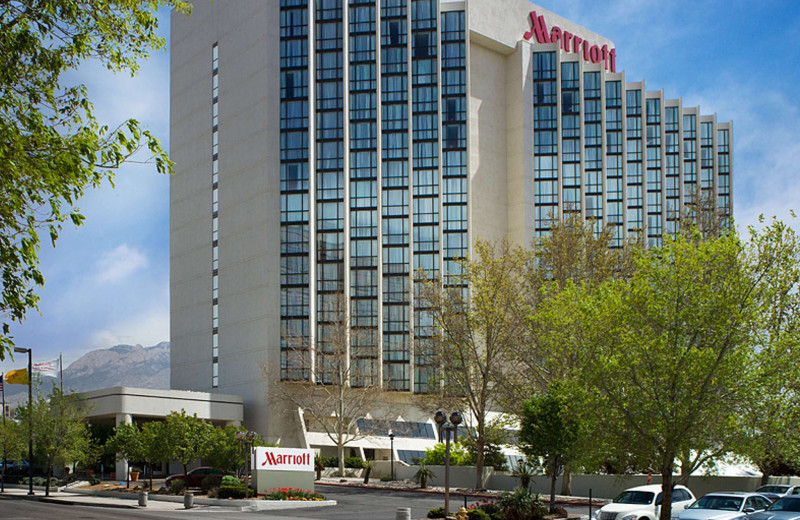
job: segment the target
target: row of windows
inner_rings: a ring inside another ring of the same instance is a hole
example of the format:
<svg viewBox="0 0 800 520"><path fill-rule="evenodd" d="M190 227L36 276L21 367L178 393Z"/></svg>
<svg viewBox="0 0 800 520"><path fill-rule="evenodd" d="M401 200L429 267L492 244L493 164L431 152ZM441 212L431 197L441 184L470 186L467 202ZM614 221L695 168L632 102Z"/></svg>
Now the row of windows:
<svg viewBox="0 0 800 520"><path fill-rule="evenodd" d="M212 278L212 303L211 330L212 372L211 376L212 388L217 388L219 384L219 276L219 145L219 48L217 42L212 45L212 171Z"/></svg>
<svg viewBox="0 0 800 520"><path fill-rule="evenodd" d="M600 73L588 71L580 78L578 62L564 62L558 68L555 52L533 54L534 140L535 226L537 230L548 228L560 201L567 210L582 210L587 217L603 218L602 132L599 102L601 97ZM661 98L647 98L643 104L641 90L633 89L625 92L628 206L633 206L627 215L630 230L643 228L642 203L642 169L646 166L648 175L647 196L648 224L663 211L661 195L662 175L668 175L667 195L672 205L677 203L681 184L686 199L691 198L697 182L705 189L718 188L723 207L729 203L729 192L730 150L728 130L719 130L714 135L713 122L703 122L698 126L695 114L679 115L679 107L663 107ZM622 85L620 81L609 81L605 83L606 129L606 193L609 221L622 222L622 113ZM560 194L557 179L559 142L556 132L561 123L561 177L563 190ZM649 235L661 239L661 220L649 227ZM700 135L700 159L697 158L697 131ZM678 182L682 164L686 184ZM678 139L679 123L683 123L683 140ZM556 79L562 83L560 93L556 88ZM697 161L701 168L701 176L697 177ZM579 118L582 109L584 114L583 127ZM717 179L714 172L715 160L718 168ZM724 176L726 188L720 188Z"/></svg>

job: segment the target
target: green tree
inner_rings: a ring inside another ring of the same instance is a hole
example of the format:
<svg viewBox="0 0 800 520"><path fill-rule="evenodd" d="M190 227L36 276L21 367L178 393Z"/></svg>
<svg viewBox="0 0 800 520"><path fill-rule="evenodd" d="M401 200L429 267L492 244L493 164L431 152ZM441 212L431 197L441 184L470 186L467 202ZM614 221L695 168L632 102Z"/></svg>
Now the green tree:
<svg viewBox="0 0 800 520"><path fill-rule="evenodd" d="M166 423L161 421L152 421L143 424L140 433L142 445L141 459L147 464L149 472L149 488L153 490L153 465L157 463L168 463L170 456L170 447L168 443L168 438L165 432L166 428Z"/></svg>
<svg viewBox="0 0 800 520"><path fill-rule="evenodd" d="M0 424L0 458L3 462L2 472L0 475L0 482L4 482L7 462L14 460L20 460L25 457L27 442L27 436L26 431L23 425L14 420L8 419L4 419Z"/></svg>
<svg viewBox="0 0 800 520"><path fill-rule="evenodd" d="M632 272L632 259L640 244L629 242L615 244L614 236L619 229L611 226L601 227L599 222L586 222L579 214L571 213L553 223L548 233L534 241L530 250L526 252L524 267L525 293L529 314L527 335L515 345L513 366L518 370L512 379L514 391L509 393L508 409L518 411L521 403L518 395L534 395L546 393L552 384L570 380L581 363L579 352L565 347L565 339L560 317L542 316L545 302L558 295L567 287L575 284L595 287L608 280L628 278ZM605 450L598 434L577 439L582 448L575 451L581 455L565 461L560 494L571 495L572 467L596 467ZM591 421L588 415L582 414L576 398L570 400L574 417L584 424ZM589 429L582 426L581 433Z"/></svg>
<svg viewBox="0 0 800 520"><path fill-rule="evenodd" d="M786 465L800 465L800 449L797 444L796 432L800 429L800 369L800 325L797 320L800 315L800 239L792 228L783 221L773 220L759 229L749 228L748 256L760 275L756 300L759 306L755 328L759 347L755 361L755 379L742 403L741 413L737 415L741 435L736 451L750 459L761 471L763 484L773 474Z"/></svg>
<svg viewBox="0 0 800 520"><path fill-rule="evenodd" d="M461 466L473 464L472 456L466 448L461 443L455 442L450 443L450 464L453 466ZM446 444L441 442L436 444L431 448L426 449L425 454L424 463L428 465L445 465Z"/></svg>
<svg viewBox="0 0 800 520"><path fill-rule="evenodd" d="M202 457L210 466L218 468L231 473L237 473L245 467L245 451L241 443L235 436L237 431L247 431L242 426L227 425L224 427L214 427L210 432L210 436L206 443L205 450ZM266 445L259 434L253 441L253 446L262 446Z"/></svg>
<svg viewBox="0 0 800 520"><path fill-rule="evenodd" d="M530 460L544 459L544 472L551 480L549 509L552 514L555 508L556 481L561 474L566 463L575 456L575 449L578 445L580 425L571 412L567 397L567 392L558 382L551 385L547 393L533 397L523 403L519 441L522 450Z"/></svg>
<svg viewBox="0 0 800 520"><path fill-rule="evenodd" d="M587 286L568 288L552 301L551 316L560 317L568 347L582 360L582 370L573 381L584 383L597 399L594 409L600 426L613 440L618 451L651 458L662 478L663 492L662 520L670 520L673 476L678 457L693 452L686 475L709 459L729 450L733 422L744 390L752 383L751 370L754 350L751 328L757 313L753 297L757 277L746 260L743 246L734 233L705 241L697 233L686 233L636 257L634 275L629 280L611 280L594 289Z"/></svg>
<svg viewBox="0 0 800 520"><path fill-rule="evenodd" d="M183 465L184 475L188 470L188 465L202 456L206 449L206 443L212 434L213 426L205 421L198 419L196 415L188 416L184 409L179 412L171 412L166 418L164 425L164 437L168 447L169 458L176 460Z"/></svg>
<svg viewBox="0 0 800 520"><path fill-rule="evenodd" d="M158 172L170 172L172 166L158 140L135 120L124 121L113 129L98 122L84 84L66 84L63 74L89 60L96 60L112 71L136 73L140 61L149 57L150 52L164 47L165 40L157 35L156 9L165 4L187 13L190 5L183 0L116 0L89 3L79 0L7 0L0 3L0 59L3 65L0 74L0 201L0 260L2 281L0 361L13 346L10 328L12 323L23 321L28 310L36 307L39 299L37 290L45 282L38 263L41 230L45 230L54 245L64 222L80 225L84 218L75 204L88 188L97 187L104 181L113 182L114 171L142 148L148 149Z"/></svg>
<svg viewBox="0 0 800 520"><path fill-rule="evenodd" d="M114 435L107 441L107 449L115 454L117 460L125 460L128 468L126 475L126 487L130 486L131 463L142 461L145 449L144 444L144 440L140 428L134 423L122 423L116 426Z"/></svg>
<svg viewBox="0 0 800 520"><path fill-rule="evenodd" d="M40 394L34 400L31 407L34 448L34 456L47 470L46 496L49 496L51 478L56 464L62 466L76 462L91 462L87 459L94 454L85 411L81 405L79 397L73 393L67 394L54 385L49 395ZM27 425L29 407L20 407L18 411L20 422Z"/></svg>
<svg viewBox="0 0 800 520"><path fill-rule="evenodd" d="M475 244L474 259L457 261L458 266L443 279L422 280L418 289L420 306L421 323L431 323L435 331L430 340L420 339L417 355L422 370L430 368L423 376L430 378L431 399L455 401L459 408L468 410L476 449L476 489L484 488L484 458L491 421L489 412L499 410L512 363L512 353L518 341L525 334L527 309L523 295L524 289L521 273L522 254L520 250L513 250L506 241L496 245L478 239Z"/></svg>

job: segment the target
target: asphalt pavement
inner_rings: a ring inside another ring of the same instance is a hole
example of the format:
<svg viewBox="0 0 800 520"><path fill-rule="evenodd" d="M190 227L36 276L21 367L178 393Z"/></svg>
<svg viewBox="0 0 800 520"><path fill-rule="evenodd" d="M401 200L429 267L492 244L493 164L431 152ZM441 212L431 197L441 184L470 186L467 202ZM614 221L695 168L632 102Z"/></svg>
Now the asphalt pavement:
<svg viewBox="0 0 800 520"><path fill-rule="evenodd" d="M337 502L336 506L250 512L242 512L239 508L216 506L198 506L187 511L180 502L163 502L149 499L147 508L139 508L134 493L123 498L112 498L66 492L51 492L51 497L45 498L43 490L32 497L27 497L27 488L7 488L6 494L0 494L0 519L37 520L56 518L60 520L127 519L155 518L174 519L199 518L210 520L228 520L248 518L256 515L274 520L307 520L318 519L341 520L390 520L396 518L397 509L401 507L411 507L411 519L424 519L430 509L444 505L444 494L394 489L376 489L319 484L314 487L329 499ZM465 504L463 494L455 493L450 496L451 511ZM589 506L565 506L571 514L587 515ZM482 498L468 495L466 503L471 504Z"/></svg>

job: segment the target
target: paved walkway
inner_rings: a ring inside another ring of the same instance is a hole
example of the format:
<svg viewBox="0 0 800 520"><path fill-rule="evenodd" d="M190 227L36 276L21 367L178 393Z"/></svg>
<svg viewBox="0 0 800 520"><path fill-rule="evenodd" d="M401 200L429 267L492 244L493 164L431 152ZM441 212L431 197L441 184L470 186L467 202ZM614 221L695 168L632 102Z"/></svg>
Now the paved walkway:
<svg viewBox="0 0 800 520"><path fill-rule="evenodd" d="M35 496L28 496L28 487L6 485L5 493L0 494L0 498L11 499L26 499L44 502L72 505L83 505L101 507L136 509L145 509L138 507L138 494L131 493L119 498L115 498L88 494L80 494L69 491L56 491L51 489L50 496L46 498L44 489L34 488ZM146 509L158 511L171 511L184 509L183 503L178 503L149 500Z"/></svg>

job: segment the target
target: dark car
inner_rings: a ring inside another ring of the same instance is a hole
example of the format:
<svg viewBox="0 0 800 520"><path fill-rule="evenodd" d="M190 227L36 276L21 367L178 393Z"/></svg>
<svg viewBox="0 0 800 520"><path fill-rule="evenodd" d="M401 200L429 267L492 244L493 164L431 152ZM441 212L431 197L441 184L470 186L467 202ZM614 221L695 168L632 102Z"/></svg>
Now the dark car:
<svg viewBox="0 0 800 520"><path fill-rule="evenodd" d="M748 520L800 520L800 497L791 496L793 497L784 497L779 499L768 507L765 511L752 514Z"/></svg>
<svg viewBox="0 0 800 520"><path fill-rule="evenodd" d="M217 477L221 479L225 474L225 472L217 468L205 467L199 467L190 471L186 474L176 474L168 476L165 481L166 486L169 487L172 481L179 479L184 481L187 488L190 487L199 488L203 479L208 476Z"/></svg>
<svg viewBox="0 0 800 520"><path fill-rule="evenodd" d="M2 472L3 466L5 466L5 475L27 475L29 471L29 465L27 461L23 460L15 461L17 460L6 460L4 464L0 460L0 472Z"/></svg>

